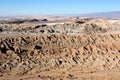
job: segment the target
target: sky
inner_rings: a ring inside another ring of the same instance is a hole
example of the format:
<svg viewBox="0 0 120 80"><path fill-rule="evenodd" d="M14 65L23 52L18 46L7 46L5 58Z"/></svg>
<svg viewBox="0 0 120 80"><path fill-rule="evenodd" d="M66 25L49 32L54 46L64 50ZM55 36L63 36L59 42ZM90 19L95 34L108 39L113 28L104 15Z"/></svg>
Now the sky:
<svg viewBox="0 0 120 80"><path fill-rule="evenodd" d="M26 15L62 15L79 14L83 14L98 12L103 12L116 11L120 11L120 0L0 0L0 16L9 16Z"/></svg>

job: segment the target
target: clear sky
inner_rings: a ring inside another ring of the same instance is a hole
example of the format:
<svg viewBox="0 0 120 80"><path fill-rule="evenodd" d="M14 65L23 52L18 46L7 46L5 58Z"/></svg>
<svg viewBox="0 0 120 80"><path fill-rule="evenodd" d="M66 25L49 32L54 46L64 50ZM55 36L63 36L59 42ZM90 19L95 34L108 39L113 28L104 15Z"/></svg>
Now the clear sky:
<svg viewBox="0 0 120 80"><path fill-rule="evenodd" d="M9 16L26 15L56 15L77 14L89 13L96 12L101 12L116 11L120 11L120 0L0 0L0 16Z"/></svg>

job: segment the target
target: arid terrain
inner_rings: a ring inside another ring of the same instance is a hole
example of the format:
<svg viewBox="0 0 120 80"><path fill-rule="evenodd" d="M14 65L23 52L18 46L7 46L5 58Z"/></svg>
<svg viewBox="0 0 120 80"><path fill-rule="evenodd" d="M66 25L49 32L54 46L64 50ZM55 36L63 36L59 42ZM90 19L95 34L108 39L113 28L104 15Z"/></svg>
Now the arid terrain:
<svg viewBox="0 0 120 80"><path fill-rule="evenodd" d="M24 18L18 19L20 18L6 19L0 19L0 80L120 80L120 20L107 19L97 18L87 18L67 17L51 17L47 18L43 18L39 19L35 18Z"/></svg>

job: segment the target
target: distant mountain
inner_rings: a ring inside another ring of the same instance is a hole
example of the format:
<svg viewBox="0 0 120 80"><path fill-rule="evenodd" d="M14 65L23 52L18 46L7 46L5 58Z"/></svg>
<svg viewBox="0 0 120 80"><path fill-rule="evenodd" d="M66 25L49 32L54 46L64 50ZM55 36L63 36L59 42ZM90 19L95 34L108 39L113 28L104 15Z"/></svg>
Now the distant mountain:
<svg viewBox="0 0 120 80"><path fill-rule="evenodd" d="M113 12L104 12L96 13L92 13L80 15L80 17L95 17L106 18L119 19L120 19L120 11L115 11Z"/></svg>
<svg viewBox="0 0 120 80"><path fill-rule="evenodd" d="M0 16L0 20L1 20L5 19L4 20L13 18L12 19L14 18L15 19L44 19L48 18L51 19L55 18L59 16L59 18L72 17L76 16L74 17L78 16L76 17L88 17L97 18L95 17L102 18L108 18L112 19L110 18L115 19L120 19L120 11L113 11L111 12L99 12L95 13L81 14L74 14L60 15L39 15L41 16L37 15L38 16L34 15L30 16L31 15L25 16Z"/></svg>

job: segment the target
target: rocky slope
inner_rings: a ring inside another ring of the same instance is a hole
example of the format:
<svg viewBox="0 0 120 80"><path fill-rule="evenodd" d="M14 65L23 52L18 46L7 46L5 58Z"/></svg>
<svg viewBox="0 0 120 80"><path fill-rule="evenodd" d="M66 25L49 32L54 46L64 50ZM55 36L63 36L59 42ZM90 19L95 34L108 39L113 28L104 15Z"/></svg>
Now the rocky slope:
<svg viewBox="0 0 120 80"><path fill-rule="evenodd" d="M120 35L119 31L110 33L114 29L111 29L107 23L107 27L106 29L106 23L104 28L104 26L100 26L100 22L98 22L98 21L102 21L103 22L105 20L98 20L96 24L95 23L93 24L94 21L86 22L84 23L86 24L81 24L75 23L76 26L71 26L74 27L79 27L79 25L84 25L83 28L84 28L82 33L78 33L74 32L74 34L72 33L60 33L58 34L54 33L50 34L28 35L30 34L18 35L12 34L12 36L6 36L6 34L3 34L0 38L0 80L52 80L102 80L119 80L120 74L119 76L120 70L120 40ZM107 30L104 32L102 31Z"/></svg>

